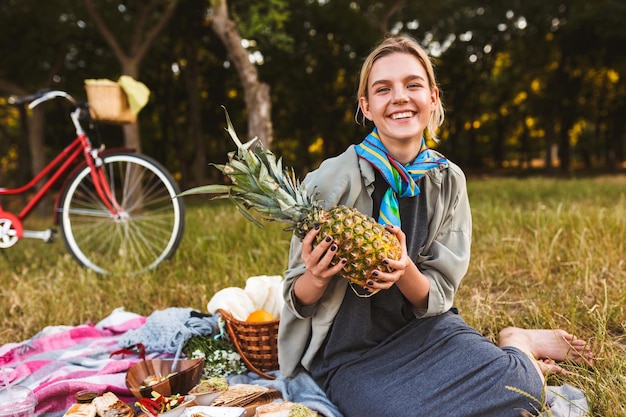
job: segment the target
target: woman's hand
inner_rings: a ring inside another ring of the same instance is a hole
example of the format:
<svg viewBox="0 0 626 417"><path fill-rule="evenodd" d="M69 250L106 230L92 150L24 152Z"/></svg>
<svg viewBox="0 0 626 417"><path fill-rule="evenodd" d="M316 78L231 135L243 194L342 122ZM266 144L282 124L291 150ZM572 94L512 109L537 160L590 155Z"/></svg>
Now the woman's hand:
<svg viewBox="0 0 626 417"><path fill-rule="evenodd" d="M388 266L394 269L393 272L385 272L378 270L372 271L372 278L367 281L366 289L371 292L383 289L387 289L395 284L403 294L416 308L425 309L428 307L428 303L430 288L430 281L425 275L421 273L415 264L408 255L406 244L406 237L399 227L391 226L386 226L386 229L395 235L398 239L401 245L402 251L399 260L387 259L383 260Z"/></svg>
<svg viewBox="0 0 626 417"><path fill-rule="evenodd" d="M379 269L373 270L371 274L371 279L368 280L364 288L369 291L390 289L389 288L393 285L404 275L407 268L414 263L412 261L409 257L406 245L406 236L400 228L395 226L387 225L385 229L394 234L400 243L401 247L401 255L398 261L387 257L383 262L394 271L390 272L384 272Z"/></svg>
<svg viewBox="0 0 626 417"><path fill-rule="evenodd" d="M336 255L337 247L331 236L327 236L313 249L313 244L315 239L319 232L318 226L307 233L302 242L302 253L301 257L307 270L318 280L327 281L342 270L346 260L344 259L332 266L331 263Z"/></svg>
<svg viewBox="0 0 626 417"><path fill-rule="evenodd" d="M302 242L302 250L301 259L303 260L306 270L304 274L298 278L294 286L294 291L296 296L303 305L309 305L317 302L322 295L331 278L340 272L347 261L345 258L336 261L336 265L330 265L335 258L337 250L337 245L330 236L326 236L316 247L313 247L314 240L319 233L319 227L316 227L307 233Z"/></svg>

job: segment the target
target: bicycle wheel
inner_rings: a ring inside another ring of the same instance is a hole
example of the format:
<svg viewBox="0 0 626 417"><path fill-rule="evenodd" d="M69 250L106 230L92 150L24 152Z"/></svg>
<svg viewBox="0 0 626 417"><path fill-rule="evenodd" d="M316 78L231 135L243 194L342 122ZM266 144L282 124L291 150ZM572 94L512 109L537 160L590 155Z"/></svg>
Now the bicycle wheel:
<svg viewBox="0 0 626 417"><path fill-rule="evenodd" d="M102 170L109 183L111 191L122 210L120 216L113 216L96 192L90 169L87 165L78 169L69 181L61 196L59 208L60 214L60 231L67 249L80 264L103 274L115 272L136 273L152 269L173 255L180 243L184 229L184 205L181 198L174 198L180 191L172 177L161 164L144 155L120 152L102 155Z"/></svg>

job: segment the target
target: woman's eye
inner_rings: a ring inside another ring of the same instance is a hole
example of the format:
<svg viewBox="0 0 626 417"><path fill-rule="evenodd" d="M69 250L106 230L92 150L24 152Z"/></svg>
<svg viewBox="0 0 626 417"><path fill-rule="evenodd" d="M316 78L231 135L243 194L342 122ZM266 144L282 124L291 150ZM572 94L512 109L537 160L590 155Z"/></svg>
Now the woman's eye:
<svg viewBox="0 0 626 417"><path fill-rule="evenodd" d="M387 87L381 87L377 89L376 88L376 93L383 93L389 91L389 88Z"/></svg>
<svg viewBox="0 0 626 417"><path fill-rule="evenodd" d="M411 83L407 85L407 88L412 89L420 88L421 86L421 84L417 83Z"/></svg>

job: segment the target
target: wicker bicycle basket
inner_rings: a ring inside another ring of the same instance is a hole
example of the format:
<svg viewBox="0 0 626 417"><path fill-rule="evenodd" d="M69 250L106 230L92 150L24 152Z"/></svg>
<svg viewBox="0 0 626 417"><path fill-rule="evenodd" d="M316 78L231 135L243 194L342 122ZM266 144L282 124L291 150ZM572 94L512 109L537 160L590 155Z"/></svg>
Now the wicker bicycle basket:
<svg viewBox="0 0 626 417"><path fill-rule="evenodd" d="M266 322L248 322L237 320L227 311L220 309L219 312L225 323L231 341L242 358L248 369L267 379L275 379L275 377L268 374L265 372L278 370L278 334L279 320L275 320Z"/></svg>
<svg viewBox="0 0 626 417"><path fill-rule="evenodd" d="M90 80L85 83L85 87L91 116L94 120L117 124L134 123L138 117L130 109L127 96L121 86L116 82L109 80Z"/></svg>

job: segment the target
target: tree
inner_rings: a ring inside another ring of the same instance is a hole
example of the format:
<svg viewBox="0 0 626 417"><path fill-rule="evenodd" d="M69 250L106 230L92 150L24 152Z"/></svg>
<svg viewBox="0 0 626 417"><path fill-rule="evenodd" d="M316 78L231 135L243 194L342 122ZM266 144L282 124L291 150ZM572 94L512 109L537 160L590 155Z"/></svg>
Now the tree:
<svg viewBox="0 0 626 417"><path fill-rule="evenodd" d="M211 26L226 48L239 76L243 88L248 116L248 138L258 137L267 149L271 149L273 137L273 130L271 116L271 108L270 89L269 85L260 81L258 71L254 64L250 62L248 51L243 47L242 40L236 24L229 16L227 0L211 0L212 11Z"/></svg>
<svg viewBox="0 0 626 417"><path fill-rule="evenodd" d="M67 54L71 47L72 29L63 18L65 2L60 5L28 0L17 2L0 2L0 50L4 51L0 71L0 92L9 95L24 95L31 94L38 90L51 87L59 75L63 72ZM13 152L21 162L18 166L17 182L22 184L45 166L46 160L46 149L51 145L44 143L44 129L46 125L46 111L41 106L32 112L20 111L21 122L15 125L20 129L13 133L16 138L14 146L18 152ZM39 31L24 30L24 27L37 27ZM25 141L18 138L26 135L28 147L24 146ZM16 48L15 42L19 39L22 47ZM10 140L12 133L7 131L5 137Z"/></svg>
<svg viewBox="0 0 626 417"><path fill-rule="evenodd" d="M121 41L114 33L94 4L92 0L83 0L88 14L101 35L109 46L120 64L122 75L128 75L138 80L141 63L158 36L163 30L175 12L179 0L156 1L148 0L136 0L130 3L129 7L134 13L134 19L132 19L132 29L128 32L132 35L127 41L128 45L126 50L121 46ZM126 146L141 151L141 142L137 123L124 125L124 130ZM120 4L117 8L121 11L127 11L125 4ZM117 34L121 36L122 31Z"/></svg>

